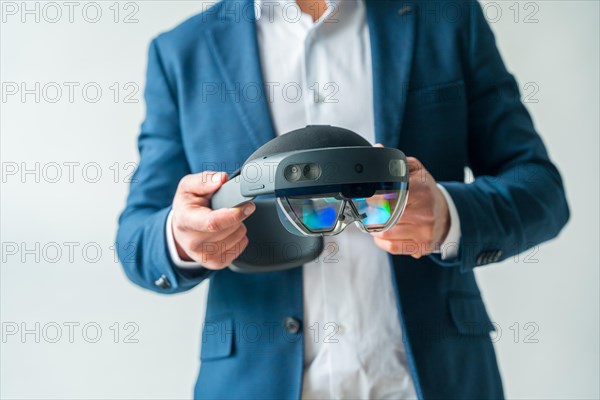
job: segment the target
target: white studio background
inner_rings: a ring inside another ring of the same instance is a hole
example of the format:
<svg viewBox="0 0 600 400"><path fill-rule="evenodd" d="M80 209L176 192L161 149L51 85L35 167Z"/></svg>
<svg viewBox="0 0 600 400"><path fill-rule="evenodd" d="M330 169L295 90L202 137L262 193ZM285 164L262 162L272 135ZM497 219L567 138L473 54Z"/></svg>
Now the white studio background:
<svg viewBox="0 0 600 400"><path fill-rule="evenodd" d="M0 112L2 177L1 202L1 317L2 325L0 398L190 398L197 373L205 286L178 296L161 296L136 288L126 280L112 250L118 215L124 205L131 164L137 162L136 137L144 112L142 96L149 39L203 9L200 1L76 2L71 23L66 3L2 1L1 62L2 99ZM498 328L495 344L508 398L599 398L599 163L599 2L562 0L523 2L507 1L485 2L486 10L508 68L516 75L534 120L565 180L573 218L558 239L505 263L480 269L477 274L490 313ZM22 88L33 89L39 81L39 103L33 93L21 98ZM40 19L24 12L39 6ZM85 20L95 19L97 8L103 12L96 24ZM57 84L63 96L55 103ZM72 100L66 82L74 88ZM63 17L55 20L57 6Z"/></svg>

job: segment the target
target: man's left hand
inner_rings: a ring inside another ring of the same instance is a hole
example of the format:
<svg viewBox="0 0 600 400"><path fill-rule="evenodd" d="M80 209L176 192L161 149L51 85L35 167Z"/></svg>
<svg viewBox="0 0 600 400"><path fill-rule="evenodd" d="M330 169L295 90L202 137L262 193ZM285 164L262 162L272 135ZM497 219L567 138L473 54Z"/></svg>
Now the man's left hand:
<svg viewBox="0 0 600 400"><path fill-rule="evenodd" d="M409 193L407 205L401 218L397 224L387 231L373 234L376 245L389 253L397 255L410 255L417 259L438 249L447 236L450 226L450 217L448 205L442 192L438 187L435 180L425 168L420 161L412 157L407 157L409 172Z"/></svg>

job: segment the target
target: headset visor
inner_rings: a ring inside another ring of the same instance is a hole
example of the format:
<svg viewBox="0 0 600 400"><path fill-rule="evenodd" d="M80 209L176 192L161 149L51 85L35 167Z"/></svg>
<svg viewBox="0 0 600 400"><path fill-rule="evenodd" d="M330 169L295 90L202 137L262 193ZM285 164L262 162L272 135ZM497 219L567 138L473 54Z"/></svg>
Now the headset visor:
<svg viewBox="0 0 600 400"><path fill-rule="evenodd" d="M323 188L322 193L303 194L299 191L289 190L278 194L278 204L281 210L279 214L281 221L288 229L292 228L294 233L308 235L334 235L339 233L354 221L363 232L377 232L386 230L395 225L403 211L407 201L408 187L407 183L401 182L374 183L343 185Z"/></svg>

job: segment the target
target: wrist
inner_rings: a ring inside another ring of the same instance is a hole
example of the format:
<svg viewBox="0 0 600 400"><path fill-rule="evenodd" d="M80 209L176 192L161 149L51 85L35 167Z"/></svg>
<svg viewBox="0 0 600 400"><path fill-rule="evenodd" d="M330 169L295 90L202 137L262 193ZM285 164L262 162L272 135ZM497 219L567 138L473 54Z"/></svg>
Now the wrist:
<svg viewBox="0 0 600 400"><path fill-rule="evenodd" d="M167 250L169 254L171 260L176 267L183 269L198 269L201 265L189 257L182 258L182 256L187 256L187 255L183 248L176 243L173 226L172 221L174 215L172 209L169 213L165 226L165 234L166 238Z"/></svg>
<svg viewBox="0 0 600 400"><path fill-rule="evenodd" d="M436 219L439 223L439 232L438 236L435 241L436 245L440 245L445 242L451 227L451 219L450 210L445 196L440 188L436 186L439 209L438 217Z"/></svg>
<svg viewBox="0 0 600 400"><path fill-rule="evenodd" d="M167 227L171 230L171 234L173 239L173 244L175 245L175 249L180 260L184 262L192 262L194 261L187 253L183 248L177 238L177 231L174 226L174 225L173 221L175 217L172 213L172 215L169 222L171 226Z"/></svg>
<svg viewBox="0 0 600 400"><path fill-rule="evenodd" d="M174 234L174 237L175 247L178 255L181 260L184 261L190 262L194 261L185 251L179 243Z"/></svg>

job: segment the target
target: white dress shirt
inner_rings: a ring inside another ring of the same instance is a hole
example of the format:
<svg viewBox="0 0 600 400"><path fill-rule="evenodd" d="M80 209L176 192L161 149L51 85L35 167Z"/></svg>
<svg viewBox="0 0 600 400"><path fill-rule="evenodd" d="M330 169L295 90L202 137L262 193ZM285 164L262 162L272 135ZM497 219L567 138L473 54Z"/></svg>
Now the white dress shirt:
<svg viewBox="0 0 600 400"><path fill-rule="evenodd" d="M325 250L319 258L303 266L304 324L305 345L302 398L385 398L396 399L417 398L403 344L389 255L375 245L372 237L352 225L339 235L325 238ZM309 125L333 125L356 131L370 142L375 143L370 37L364 2L359 0L327 1L328 8L318 22L300 11L294 0L257 0L255 8L257 19L257 33L266 92L275 129L278 135ZM458 249L447 243L457 243L460 238L460 226L456 209L448 193L442 189L450 208L451 228L443 248L449 248L443 259L455 257ZM173 262L181 268L198 267L196 263L182 261L178 256L171 231L171 216L166 225L168 246Z"/></svg>

